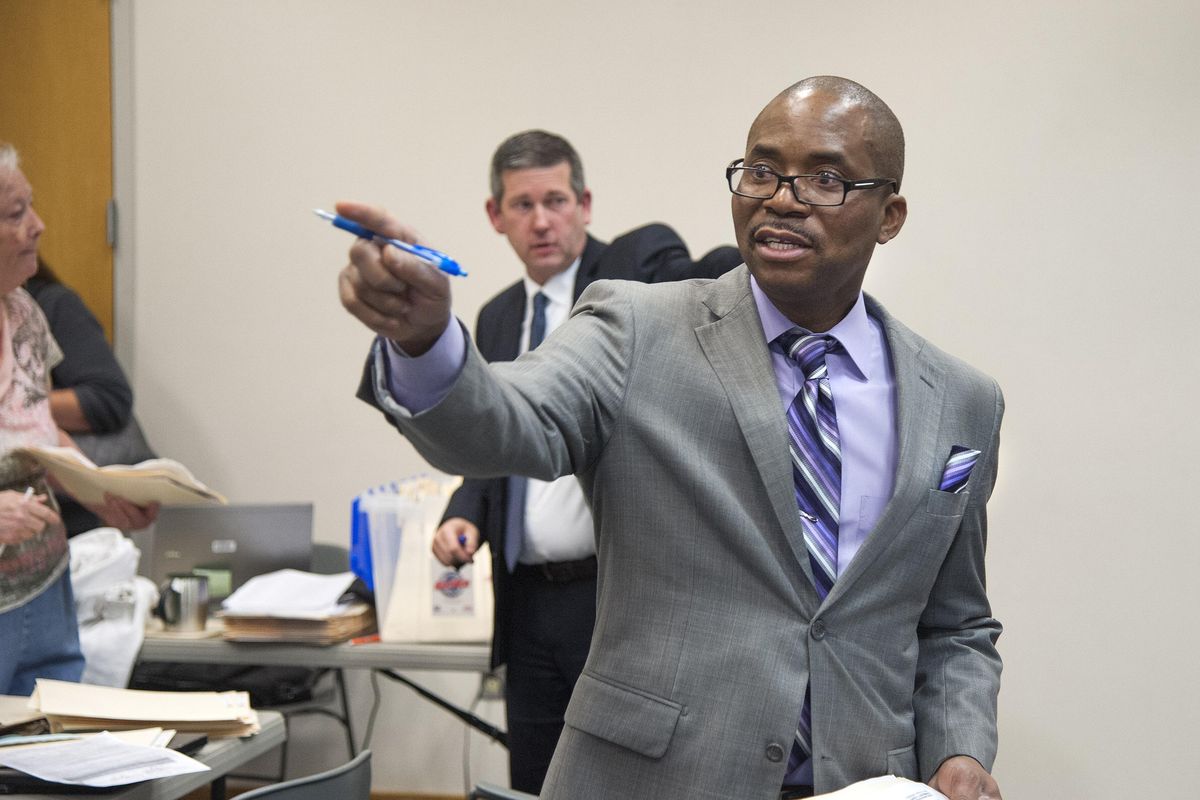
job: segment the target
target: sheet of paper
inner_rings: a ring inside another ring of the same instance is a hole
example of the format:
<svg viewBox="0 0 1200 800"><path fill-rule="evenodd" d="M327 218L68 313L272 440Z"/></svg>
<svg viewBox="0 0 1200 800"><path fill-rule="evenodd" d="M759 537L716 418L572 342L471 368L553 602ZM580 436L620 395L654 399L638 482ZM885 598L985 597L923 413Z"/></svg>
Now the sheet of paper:
<svg viewBox="0 0 1200 800"><path fill-rule="evenodd" d="M145 780L208 770L208 766L172 749L125 743L106 732L79 741L25 748L12 752L0 751L0 763L47 781L98 787L116 786Z"/></svg>
<svg viewBox="0 0 1200 800"><path fill-rule="evenodd" d="M348 572L331 575L322 575L291 569L284 569L251 578L223 602L225 612L236 614L302 618L323 618L345 612L347 605L337 602L354 581L354 573Z"/></svg>
<svg viewBox="0 0 1200 800"><path fill-rule="evenodd" d="M81 738L80 734L70 733L59 733L55 734L11 735L0 736L0 748L37 746L43 744L74 740Z"/></svg>
<svg viewBox="0 0 1200 800"><path fill-rule="evenodd" d="M108 732L109 735L124 743L158 747L166 747L176 732L172 729L165 729L157 727ZM99 735L99 733L60 733L21 737L0 737L0 747L16 749L22 749L83 739Z"/></svg>
<svg viewBox="0 0 1200 800"><path fill-rule="evenodd" d="M815 796L812 800L948 800L945 795L923 784L892 775L887 775L861 781L834 792Z"/></svg>

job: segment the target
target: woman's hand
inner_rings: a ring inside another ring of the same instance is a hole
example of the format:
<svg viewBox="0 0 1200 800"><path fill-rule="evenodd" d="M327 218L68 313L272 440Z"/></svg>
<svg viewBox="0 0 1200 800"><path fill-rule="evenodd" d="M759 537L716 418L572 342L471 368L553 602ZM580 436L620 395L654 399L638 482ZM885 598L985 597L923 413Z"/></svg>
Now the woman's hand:
<svg viewBox="0 0 1200 800"><path fill-rule="evenodd" d="M14 491L0 491L0 544L18 544L39 534L48 526L62 523L59 515L46 504L47 495L24 494Z"/></svg>
<svg viewBox="0 0 1200 800"><path fill-rule="evenodd" d="M142 506L137 505L128 500L106 493L102 504L84 504L85 508L98 516L106 525L117 528L123 531L139 530L148 526L156 519L160 506L157 502Z"/></svg>

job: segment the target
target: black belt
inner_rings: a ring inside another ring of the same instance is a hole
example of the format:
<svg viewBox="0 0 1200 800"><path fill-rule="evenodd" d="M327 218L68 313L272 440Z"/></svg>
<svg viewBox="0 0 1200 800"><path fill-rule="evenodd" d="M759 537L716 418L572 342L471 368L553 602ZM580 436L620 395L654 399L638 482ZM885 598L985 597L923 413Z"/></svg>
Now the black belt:
<svg viewBox="0 0 1200 800"><path fill-rule="evenodd" d="M794 800L797 798L809 798L813 797L813 786L796 785L794 786L786 786L782 788L779 796L780 800Z"/></svg>
<svg viewBox="0 0 1200 800"><path fill-rule="evenodd" d="M597 560L595 556L591 556L579 560L555 562L546 562L530 564L518 563L514 570L514 577L530 577L554 583L565 583L595 578L597 574Z"/></svg>

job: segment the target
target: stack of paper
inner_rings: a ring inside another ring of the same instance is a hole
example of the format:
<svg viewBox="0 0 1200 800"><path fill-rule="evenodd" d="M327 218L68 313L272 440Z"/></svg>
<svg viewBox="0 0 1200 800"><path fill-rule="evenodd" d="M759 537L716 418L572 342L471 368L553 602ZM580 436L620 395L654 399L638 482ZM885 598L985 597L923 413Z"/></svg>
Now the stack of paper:
<svg viewBox="0 0 1200 800"><path fill-rule="evenodd" d="M79 451L66 447L18 447L16 451L40 464L61 484L66 491L82 503L95 504L103 503L106 492L140 505L156 502L164 504L227 503L226 499L201 483L180 463L169 459L151 459L131 466L117 465L98 467Z"/></svg>
<svg viewBox="0 0 1200 800"><path fill-rule="evenodd" d="M35 733L45 727L45 719L40 712L29 707L29 697L0 695L0 734Z"/></svg>
<svg viewBox="0 0 1200 800"><path fill-rule="evenodd" d="M329 645L345 641L374 629L375 619L373 610L365 603L357 603L344 606L339 612L316 618L240 615L225 614L223 639L246 642L290 642L319 645Z"/></svg>
<svg viewBox="0 0 1200 800"><path fill-rule="evenodd" d="M324 645L337 643L374 629L375 617L370 605L360 602L341 602L341 598L354 580L354 574L321 575L288 569L253 577L225 600L221 617L224 624L223 638L237 641L290 642Z"/></svg>
<svg viewBox="0 0 1200 800"><path fill-rule="evenodd" d="M48 719L52 731L101 730L121 730L156 726L180 731L205 733L211 737L250 735L259 731L257 714L251 709L247 692L165 692L123 689L43 679L39 679L29 704Z"/></svg>

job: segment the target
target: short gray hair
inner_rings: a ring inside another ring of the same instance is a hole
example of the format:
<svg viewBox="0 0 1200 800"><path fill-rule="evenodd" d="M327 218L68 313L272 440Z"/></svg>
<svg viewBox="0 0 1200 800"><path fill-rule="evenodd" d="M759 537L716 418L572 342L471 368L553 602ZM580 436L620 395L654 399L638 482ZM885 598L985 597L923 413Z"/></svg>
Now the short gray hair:
<svg viewBox="0 0 1200 800"><path fill-rule="evenodd" d="M578 200L582 201L586 187L581 160L574 148L564 137L542 130L529 130L509 136L497 149L491 162L490 187L493 200L498 204L503 200L503 172L511 170L552 167L565 162L570 166L570 185Z"/></svg>
<svg viewBox="0 0 1200 800"><path fill-rule="evenodd" d="M0 141L0 172L16 171L19 167L20 160L18 152L14 146L6 142Z"/></svg>

